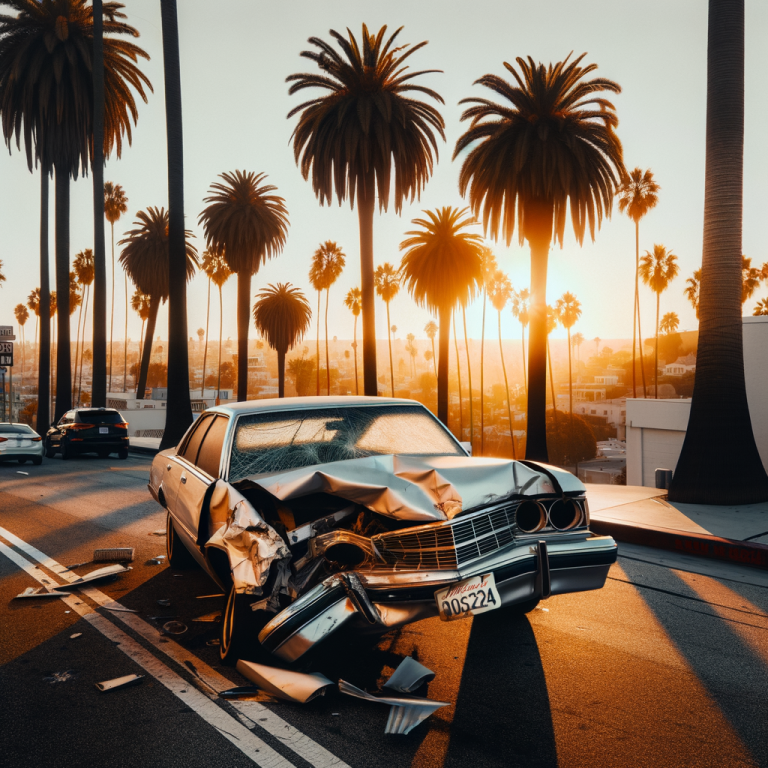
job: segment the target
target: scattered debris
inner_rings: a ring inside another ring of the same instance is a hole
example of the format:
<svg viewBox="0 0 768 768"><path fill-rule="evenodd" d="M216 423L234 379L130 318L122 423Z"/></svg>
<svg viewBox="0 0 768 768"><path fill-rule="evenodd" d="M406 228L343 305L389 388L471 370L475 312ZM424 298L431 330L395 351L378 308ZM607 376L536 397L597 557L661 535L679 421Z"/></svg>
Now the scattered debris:
<svg viewBox="0 0 768 768"><path fill-rule="evenodd" d="M29 474L28 472L22 471L17 471L16 473L21 475L28 476Z"/></svg>
<svg viewBox="0 0 768 768"><path fill-rule="evenodd" d="M219 697L227 699L233 699L248 696L257 696L262 693L261 689L255 686L245 686L234 688L219 692Z"/></svg>
<svg viewBox="0 0 768 768"><path fill-rule="evenodd" d="M170 607L171 603L170 599L165 598L157 600L157 604L162 606L165 607Z"/></svg>
<svg viewBox="0 0 768 768"><path fill-rule="evenodd" d="M384 683L384 687L403 693L412 693L425 683L429 682L435 678L435 673L418 662L411 657L405 657L396 670L386 683Z"/></svg>
<svg viewBox="0 0 768 768"><path fill-rule="evenodd" d="M166 559L166 555L158 555L153 558L153 559L157 560L161 560Z"/></svg>
<svg viewBox="0 0 768 768"><path fill-rule="evenodd" d="M48 676L43 678L43 681L53 684L62 682L66 682L75 678L75 670L68 670L60 672L55 672Z"/></svg>
<svg viewBox="0 0 768 768"><path fill-rule="evenodd" d="M138 613L138 610L131 609L115 604L101 606L110 611L125 612Z"/></svg>
<svg viewBox="0 0 768 768"><path fill-rule="evenodd" d="M78 638L82 636L82 633L75 633L70 636L70 639L74 639Z"/></svg>
<svg viewBox="0 0 768 768"><path fill-rule="evenodd" d="M236 670L263 690L279 698L301 703L306 703L319 696L324 695L326 688L333 685L332 681L318 673L307 674L266 666L242 660L238 660Z"/></svg>
<svg viewBox="0 0 768 768"><path fill-rule="evenodd" d="M448 703L404 695L391 697L372 695L343 680L339 680L338 685L340 692L363 700L375 703L386 704L390 706L389 716L385 730L385 734L407 734L439 708L450 705Z"/></svg>
<svg viewBox="0 0 768 768"><path fill-rule="evenodd" d="M181 622L177 621L170 621L163 625L164 631L168 634L172 634L176 635L185 633L189 629L186 625Z"/></svg>
<svg viewBox="0 0 768 768"><path fill-rule="evenodd" d="M50 592L46 591L41 587L35 588L29 587L12 599L29 598L62 597L70 594L71 593L59 592Z"/></svg>
<svg viewBox="0 0 768 768"><path fill-rule="evenodd" d="M192 622L211 623L220 622L222 616L221 612L213 612L208 614L207 614L194 618Z"/></svg>
<svg viewBox="0 0 768 768"><path fill-rule="evenodd" d="M69 610L67 610L63 613L68 614L72 612Z"/></svg>
<svg viewBox="0 0 768 768"><path fill-rule="evenodd" d="M217 637L216 639L211 639L206 642L206 646L213 647L217 647L220 645L220 641Z"/></svg>
<svg viewBox="0 0 768 768"><path fill-rule="evenodd" d="M67 570L71 570L77 568L90 564L91 560L86 562L78 563L65 566Z"/></svg>
<svg viewBox="0 0 768 768"><path fill-rule="evenodd" d="M255 602L250 605L252 611L266 610L270 601L270 598L265 598L265 599Z"/></svg>
<svg viewBox="0 0 768 768"><path fill-rule="evenodd" d="M71 589L76 588L82 585L93 583L131 570L131 568L120 564L114 564L94 571L82 577L76 581L59 587L53 587L57 590L62 589Z"/></svg>
<svg viewBox="0 0 768 768"><path fill-rule="evenodd" d="M160 536L166 536L167 534L166 528L161 530L158 530L151 533L147 535Z"/></svg>
<svg viewBox="0 0 768 768"><path fill-rule="evenodd" d="M150 616L149 619L154 621L158 621L174 619L177 617L174 615L165 615L163 616Z"/></svg>
<svg viewBox="0 0 768 768"><path fill-rule="evenodd" d="M213 594L209 595L197 596L197 599L201 599L216 598L224 597L226 596L222 593L218 594Z"/></svg>
<svg viewBox="0 0 768 768"><path fill-rule="evenodd" d="M138 684L145 678L145 675L132 674L121 677L101 682L95 684L98 690L102 692L107 692L119 688L126 687Z"/></svg>
<svg viewBox="0 0 768 768"><path fill-rule="evenodd" d="M133 561L135 552L134 548L105 548L101 549L95 549L93 557L93 562L118 561Z"/></svg>

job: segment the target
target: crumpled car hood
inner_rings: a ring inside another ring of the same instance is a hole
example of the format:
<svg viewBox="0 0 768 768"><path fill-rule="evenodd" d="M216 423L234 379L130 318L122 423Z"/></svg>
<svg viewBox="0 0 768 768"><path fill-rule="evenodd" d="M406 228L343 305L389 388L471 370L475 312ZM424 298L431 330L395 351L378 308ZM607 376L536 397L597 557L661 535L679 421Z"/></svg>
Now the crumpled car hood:
<svg viewBox="0 0 768 768"><path fill-rule="evenodd" d="M450 520L462 511L486 505L514 494L533 495L556 492L548 475L514 460L449 456L418 457L398 455L386 455L341 461L264 475L250 476L234 484L240 488L259 487L281 500L286 501L319 492L324 492L364 506L379 514L395 519L428 522ZM571 473L546 465L539 465L555 477L564 492L585 491L583 484Z"/></svg>

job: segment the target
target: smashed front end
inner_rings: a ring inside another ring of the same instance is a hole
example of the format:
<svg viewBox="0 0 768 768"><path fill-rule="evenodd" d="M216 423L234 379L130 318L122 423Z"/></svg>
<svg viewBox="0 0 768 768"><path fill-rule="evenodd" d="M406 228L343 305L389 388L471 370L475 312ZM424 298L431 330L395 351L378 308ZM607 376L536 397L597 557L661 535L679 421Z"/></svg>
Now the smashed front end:
<svg viewBox="0 0 768 768"><path fill-rule="evenodd" d="M523 611L552 595L602 588L617 548L611 537L593 535L589 530L589 513L583 485L573 476L554 467L514 461L450 456L432 457L376 456L243 479L231 485L218 480L209 504L211 538L206 545L226 552L237 592L253 595L253 609L266 611L268 620L258 637L263 647L287 661L295 660L343 626L364 633L381 633L430 616L453 619L504 606L520 606Z"/></svg>

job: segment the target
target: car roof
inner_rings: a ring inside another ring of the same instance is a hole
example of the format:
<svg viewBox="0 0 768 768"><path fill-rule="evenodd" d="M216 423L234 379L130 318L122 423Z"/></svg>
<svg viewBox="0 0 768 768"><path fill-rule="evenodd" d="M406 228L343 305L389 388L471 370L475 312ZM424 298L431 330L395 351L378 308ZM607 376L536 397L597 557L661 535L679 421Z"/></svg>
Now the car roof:
<svg viewBox="0 0 768 768"><path fill-rule="evenodd" d="M19 422L0 422L0 430L2 427L13 426L20 426L29 427L29 425Z"/></svg>
<svg viewBox="0 0 768 768"><path fill-rule="evenodd" d="M220 413L231 416L235 416L273 411L302 410L313 410L318 408L366 406L413 405L425 408L422 404L414 400L402 398L372 397L360 396L313 396L307 397L272 398L225 404L206 409L206 412Z"/></svg>

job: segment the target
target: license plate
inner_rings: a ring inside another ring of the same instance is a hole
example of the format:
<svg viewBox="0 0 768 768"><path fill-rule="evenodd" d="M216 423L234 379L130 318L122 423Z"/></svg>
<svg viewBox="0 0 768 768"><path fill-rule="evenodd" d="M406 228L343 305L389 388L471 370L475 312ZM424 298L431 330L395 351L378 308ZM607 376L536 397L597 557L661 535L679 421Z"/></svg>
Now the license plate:
<svg viewBox="0 0 768 768"><path fill-rule="evenodd" d="M435 596L441 620L448 621L463 618L492 610L501 606L501 599L495 584L495 579L493 573L477 576L462 581L436 592Z"/></svg>
<svg viewBox="0 0 768 768"><path fill-rule="evenodd" d="M109 432L109 428L107 427L99 427L99 433L102 434L108 434Z"/></svg>

